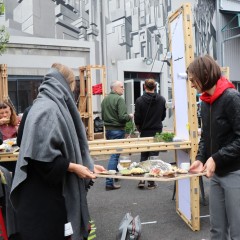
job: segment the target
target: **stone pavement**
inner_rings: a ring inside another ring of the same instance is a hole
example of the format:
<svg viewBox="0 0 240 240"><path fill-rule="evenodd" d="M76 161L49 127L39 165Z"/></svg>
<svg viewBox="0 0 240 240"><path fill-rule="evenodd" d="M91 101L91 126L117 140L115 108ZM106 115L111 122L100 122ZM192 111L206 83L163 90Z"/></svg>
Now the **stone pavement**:
<svg viewBox="0 0 240 240"><path fill-rule="evenodd" d="M133 180L122 180L119 182L121 185L121 190L105 191L105 179L99 177L95 182L94 186L89 191L88 196L88 200L91 217L95 225L94 239L103 240L115 240L119 225L126 212L131 212L133 216L139 215L142 223L142 235L141 240L209 240L209 217L204 217L209 214L208 209L208 205L204 206L202 203L200 206L200 214L201 218L200 223L200 231L192 231L176 212L176 204L175 200L172 200L174 182L158 182L158 188L151 190L146 189L142 190L138 189L137 186L138 182ZM167 162L174 162L173 151L167 152L160 152L160 159L161 159ZM101 157L100 156L94 161L98 164L104 165L106 168L108 161L108 156ZM206 196L206 200L208 200L208 179L204 178L204 187ZM131 157L132 161L139 161L139 154L133 154Z"/></svg>

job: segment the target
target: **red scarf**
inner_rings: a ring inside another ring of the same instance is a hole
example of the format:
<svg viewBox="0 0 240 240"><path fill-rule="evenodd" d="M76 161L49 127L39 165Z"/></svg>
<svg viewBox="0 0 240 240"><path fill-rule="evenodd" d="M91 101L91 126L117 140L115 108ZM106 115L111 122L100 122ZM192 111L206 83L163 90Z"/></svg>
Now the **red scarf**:
<svg viewBox="0 0 240 240"><path fill-rule="evenodd" d="M221 96L226 89L231 88L235 88L235 86L224 77L223 76L217 81L216 86L216 88L213 94L214 95L210 95L206 92L203 93L200 98L201 100L210 104L210 105Z"/></svg>

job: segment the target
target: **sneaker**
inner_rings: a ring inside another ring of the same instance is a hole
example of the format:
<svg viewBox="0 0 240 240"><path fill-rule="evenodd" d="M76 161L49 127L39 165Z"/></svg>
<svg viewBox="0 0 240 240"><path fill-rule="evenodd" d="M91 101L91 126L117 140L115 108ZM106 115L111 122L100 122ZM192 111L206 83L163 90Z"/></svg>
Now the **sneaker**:
<svg viewBox="0 0 240 240"><path fill-rule="evenodd" d="M138 184L138 188L143 189L145 186L145 181L140 181Z"/></svg>
<svg viewBox="0 0 240 240"><path fill-rule="evenodd" d="M153 181L149 181L148 183L148 187L146 187L150 190L157 188L157 184Z"/></svg>
<svg viewBox="0 0 240 240"><path fill-rule="evenodd" d="M105 190L106 188L106 191L112 190L116 190L121 188L121 186L116 184L112 184L114 185L106 185Z"/></svg>

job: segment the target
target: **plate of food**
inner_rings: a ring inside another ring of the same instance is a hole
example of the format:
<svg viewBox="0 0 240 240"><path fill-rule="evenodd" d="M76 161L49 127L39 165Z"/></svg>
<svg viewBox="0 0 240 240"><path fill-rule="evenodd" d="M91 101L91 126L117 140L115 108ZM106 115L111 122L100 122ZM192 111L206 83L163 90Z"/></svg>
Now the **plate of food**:
<svg viewBox="0 0 240 240"><path fill-rule="evenodd" d="M99 173L99 174L106 175L115 175L116 174L116 170L107 170L109 171L104 171Z"/></svg>
<svg viewBox="0 0 240 240"><path fill-rule="evenodd" d="M123 169L119 171L120 174L124 176L128 176L132 175L132 174L131 170L127 169Z"/></svg>
<svg viewBox="0 0 240 240"><path fill-rule="evenodd" d="M133 168L131 170L131 174L136 175L141 175L145 173L145 172L142 168L138 167Z"/></svg>

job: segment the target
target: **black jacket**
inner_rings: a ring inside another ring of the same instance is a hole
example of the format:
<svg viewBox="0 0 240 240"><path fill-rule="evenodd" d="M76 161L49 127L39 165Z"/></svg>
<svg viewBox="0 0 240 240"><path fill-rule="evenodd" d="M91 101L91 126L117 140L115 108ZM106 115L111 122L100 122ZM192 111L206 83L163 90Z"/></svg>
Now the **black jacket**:
<svg viewBox="0 0 240 240"><path fill-rule="evenodd" d="M206 162L208 158L212 156L216 164L216 168L215 173L220 176L226 175L227 173L238 170L240 169L240 93L234 89L228 89L211 105L205 102L201 102L202 124L202 133L201 138L199 144L199 149L196 158L204 163Z"/></svg>
<svg viewBox="0 0 240 240"><path fill-rule="evenodd" d="M162 121L165 119L166 115L166 103L165 98L155 93L147 93L145 92L141 97L137 98L137 99L135 103L135 109L134 120L136 125L141 133L141 137L147 137L154 136L156 132L162 132L163 124L162 126Z"/></svg>
<svg viewBox="0 0 240 240"><path fill-rule="evenodd" d="M3 142L3 137L1 131L0 134L0 146Z"/></svg>

